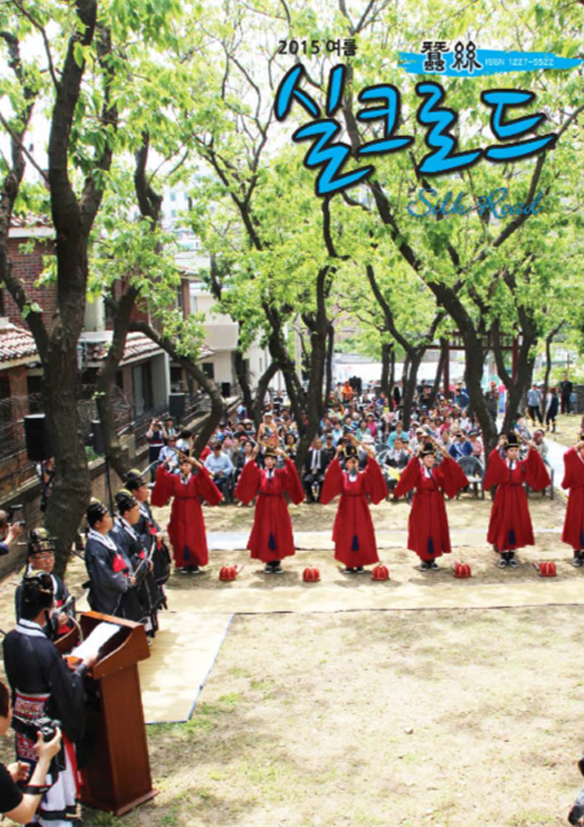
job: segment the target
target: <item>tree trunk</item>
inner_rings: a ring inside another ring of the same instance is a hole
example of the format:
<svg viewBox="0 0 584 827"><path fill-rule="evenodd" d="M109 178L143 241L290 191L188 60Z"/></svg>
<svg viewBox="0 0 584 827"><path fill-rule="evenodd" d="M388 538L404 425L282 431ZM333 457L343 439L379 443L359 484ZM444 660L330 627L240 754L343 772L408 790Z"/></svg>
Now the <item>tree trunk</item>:
<svg viewBox="0 0 584 827"><path fill-rule="evenodd" d="M549 333L545 340L545 348L546 364L544 378L544 388L542 402L542 418L545 420L547 397L549 390L549 379L552 365L551 346L553 340L565 322L562 322Z"/></svg>
<svg viewBox="0 0 584 827"><path fill-rule="evenodd" d="M465 346L465 383L469 398L471 409L477 416L482 433L486 458L497 444L497 431L496 424L489 411L485 397L482 390L482 376L484 360L484 352L474 331L466 330L463 334Z"/></svg>
<svg viewBox="0 0 584 827"><path fill-rule="evenodd" d="M381 349L381 358L382 368L380 386L381 384L380 392L387 395L389 398L390 392L390 367L391 357L394 353L392 344L383 342Z"/></svg>
<svg viewBox="0 0 584 827"><path fill-rule="evenodd" d="M500 337L499 324L496 320L491 327L491 337L498 373L508 391L506 410L503 425L503 431L509 432L517 418L520 408L525 406L525 398L527 391L530 387L534 364L534 358L530 356L531 349L537 340L537 335L535 329L532 325L524 325L522 329L523 335L518 357L517 375L514 382L505 366L500 345Z"/></svg>
<svg viewBox="0 0 584 827"><path fill-rule="evenodd" d="M390 369L388 385L389 390L388 395L390 409L391 411L393 389L395 385L395 368L396 356L395 347L391 347L390 364Z"/></svg>
<svg viewBox="0 0 584 827"><path fill-rule="evenodd" d="M418 371L426 348L421 348L416 350L410 355L408 355L407 359L409 366L407 377L403 381L403 395L402 402L403 408L401 418L405 430L408 430L410 426L413 403L416 389Z"/></svg>
<svg viewBox="0 0 584 827"><path fill-rule="evenodd" d="M119 365L123 358L131 315L139 291L130 284L115 305L113 324L113 335L109 350L96 378L96 392L95 396L103 438L105 456L118 476L123 479L129 468L128 458L119 441L115 425L111 398L112 388Z"/></svg>
<svg viewBox="0 0 584 827"><path fill-rule="evenodd" d="M55 478L44 523L50 534L57 538L55 571L59 575L65 571L72 544L76 537L82 517L90 498L90 477L78 409L78 377L76 339L74 348L70 342L57 342L53 340L46 358L43 362L44 374L44 394L46 406L48 434L55 459Z"/></svg>
<svg viewBox="0 0 584 827"><path fill-rule="evenodd" d="M250 415L253 419L257 429L262 420L265 397L270 382L277 372L278 368L275 362L271 362L260 378L256 391L251 410Z"/></svg>
<svg viewBox="0 0 584 827"><path fill-rule="evenodd" d="M323 401L323 392L325 365L327 353L328 320L319 313L316 318L305 318L304 320L311 332L310 342L311 346L310 371L307 397L308 417L308 423L302 431L298 445L295 463L299 471L303 466L307 452L318 431L319 426L324 414Z"/></svg>
<svg viewBox="0 0 584 827"><path fill-rule="evenodd" d="M329 407L331 397L333 381L333 363L335 339L335 331L333 323L329 321L326 363L326 378L324 398L323 402L325 409Z"/></svg>
<svg viewBox="0 0 584 827"><path fill-rule="evenodd" d="M502 430L508 433L512 428L517 419L520 409L525 407L525 400L527 391L531 384L531 378L533 374L534 362L534 358L519 360L517 381L513 383L508 391L507 404Z"/></svg>
<svg viewBox="0 0 584 827"><path fill-rule="evenodd" d="M240 389L242 397L243 403L250 417L252 416L252 409L254 404L251 390L245 370L243 354L239 350L235 350L233 354L233 365Z"/></svg>
<svg viewBox="0 0 584 827"><path fill-rule="evenodd" d="M434 405L440 388L440 383L446 360L448 356L448 341L443 338L440 341L440 354L431 394L430 399L430 405Z"/></svg>
<svg viewBox="0 0 584 827"><path fill-rule="evenodd" d="M300 436L304 431L305 427L303 414L305 407L305 394L297 374L294 363L283 340L281 332L281 321L272 313L269 319L271 326L271 331L268 342L270 354L283 376L287 394L290 402L294 418L298 425Z"/></svg>

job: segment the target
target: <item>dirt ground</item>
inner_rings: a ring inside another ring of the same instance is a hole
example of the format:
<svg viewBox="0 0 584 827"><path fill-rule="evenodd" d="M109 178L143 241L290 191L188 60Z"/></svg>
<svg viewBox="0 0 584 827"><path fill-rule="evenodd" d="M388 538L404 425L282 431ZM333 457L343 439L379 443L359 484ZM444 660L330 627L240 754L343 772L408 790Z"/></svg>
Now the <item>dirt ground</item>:
<svg viewBox="0 0 584 827"><path fill-rule="evenodd" d="M198 827L267 827L340 827L344 825L439 825L443 827L539 827L562 824L581 779L574 764L582 745L581 608L485 611L248 616L236 618L189 724L149 727L150 754L158 798L124 819L132 827L191 825ZM87 824L108 824L108 816L86 813Z"/></svg>
<svg viewBox="0 0 584 827"><path fill-rule="evenodd" d="M569 447L576 443L581 424L583 418L581 414L560 415L556 419L556 434L549 432L549 437Z"/></svg>
<svg viewBox="0 0 584 827"><path fill-rule="evenodd" d="M580 606L465 611L462 588L460 610L399 612L395 611L236 615L189 723L149 726L148 733L153 778L160 795L123 819L127 827L269 827L312 827L436 825L440 827L545 827L562 824L581 781L575 762L583 748L582 697L584 685L580 664L583 611ZM516 571L500 571L484 538L491 503L469 496L447 503L456 558L471 562L474 578L460 584L470 588L510 578L518 582L537 577L532 561L555 559L560 578L583 578L584 573L569 566L570 550L559 541L565 505L531 494L530 503L538 546L518 554L523 565ZM298 582L304 565L316 562L323 577L347 589L351 582L339 572L328 547L336 506L291 506L294 528L312 544L286 563L287 574L267 578L244 550L212 552L209 573L197 578L176 574L169 581L171 604L173 588L192 589L195 606L197 589L224 589L216 574L223 561L246 563L242 577L226 588L271 588ZM409 504L382 503L372 510L383 559L389 564L393 581L431 582L452 575L447 566L439 573L419 573L415 556L404 547ZM204 509L208 532L249 532L254 510L227 506ZM1 628L12 626L12 577L0 589ZM76 592L85 578L81 561L72 563L66 580ZM85 811L85 824L108 825L118 821L106 814Z"/></svg>

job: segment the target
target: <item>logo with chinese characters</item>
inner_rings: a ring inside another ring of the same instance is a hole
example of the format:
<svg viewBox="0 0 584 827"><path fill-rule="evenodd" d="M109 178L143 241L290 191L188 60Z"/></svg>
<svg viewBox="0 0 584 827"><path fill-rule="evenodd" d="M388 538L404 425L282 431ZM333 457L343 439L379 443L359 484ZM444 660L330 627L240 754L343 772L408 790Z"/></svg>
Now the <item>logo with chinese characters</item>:
<svg viewBox="0 0 584 827"><path fill-rule="evenodd" d="M406 72L414 74L438 74L450 77L476 77L509 72L551 70L569 70L582 65L582 59L567 58L548 52L525 52L478 49L475 43L471 40L464 42L460 40L452 44L446 41L422 41L419 53L399 52L399 64Z"/></svg>

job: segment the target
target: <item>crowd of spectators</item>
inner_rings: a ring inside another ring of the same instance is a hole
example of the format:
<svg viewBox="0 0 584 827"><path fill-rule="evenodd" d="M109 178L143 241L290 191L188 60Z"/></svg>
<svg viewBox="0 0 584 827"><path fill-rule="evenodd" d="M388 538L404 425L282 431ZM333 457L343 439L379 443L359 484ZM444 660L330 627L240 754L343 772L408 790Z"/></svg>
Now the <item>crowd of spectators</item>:
<svg viewBox="0 0 584 827"><path fill-rule="evenodd" d="M377 391L373 385L363 389L358 381L335 385L328 409L319 424L316 435L306 455L301 473L307 504L318 503L325 473L340 443L352 434L360 444L359 463L361 470L367 465L366 447L374 446L391 494L410 458L417 453L427 437L433 437L441 443L453 459L464 462L468 458L477 462L467 467L483 471L485 463L485 449L478 420L470 409L468 392L461 381L446 393L440 392L434 396L432 387L423 383L416 388L409 427L404 428L401 383L396 384L389 395ZM233 503L236 484L246 464L254 460L261 468L266 447L278 445L293 461L297 457L299 437L298 426L282 394L277 392L265 406L262 420L257 428L241 402L231 418L226 418L214 433L201 458L221 492L225 504ZM153 423L151 433L159 452L158 459L178 473L178 454L192 452L196 435L188 431L177 431L171 419ZM531 431L537 417L532 409L536 402L532 396L527 415L519 417L516 430L526 439L533 438L544 460L547 452L543 427ZM499 394L493 381L485 395L489 411L495 421L498 414ZM555 407L548 402L546 417L555 425L558 398L554 388L549 391L548 398L556 400ZM256 457L251 456L257 443L259 449ZM157 424L167 433L161 436ZM541 395L538 409L541 417Z"/></svg>

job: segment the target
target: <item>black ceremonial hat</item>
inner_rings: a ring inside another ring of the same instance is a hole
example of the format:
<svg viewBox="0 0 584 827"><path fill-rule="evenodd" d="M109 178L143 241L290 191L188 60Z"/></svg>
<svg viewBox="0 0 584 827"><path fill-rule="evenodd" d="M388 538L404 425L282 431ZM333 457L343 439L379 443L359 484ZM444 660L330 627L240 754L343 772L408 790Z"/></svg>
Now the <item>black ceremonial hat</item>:
<svg viewBox="0 0 584 827"><path fill-rule="evenodd" d="M50 535L48 531L44 528L32 529L29 536L28 555L46 551L54 551L56 546L56 539Z"/></svg>
<svg viewBox="0 0 584 827"><path fill-rule="evenodd" d="M126 489L122 489L115 495L115 499L118 510L120 513L124 513L138 504L131 492Z"/></svg>
<svg viewBox="0 0 584 827"><path fill-rule="evenodd" d="M421 451L422 456L433 455L435 454L435 447L433 443L431 442L426 442L423 447L422 452Z"/></svg>
<svg viewBox="0 0 584 827"><path fill-rule="evenodd" d="M53 579L49 573L42 571L34 571L24 575L22 583L22 601L23 609L32 610L29 614L33 614L42 610L51 608L53 605L53 598L54 590Z"/></svg>
<svg viewBox="0 0 584 827"><path fill-rule="evenodd" d="M127 490L131 492L147 484L139 469L131 469L126 475L125 479Z"/></svg>
<svg viewBox="0 0 584 827"><path fill-rule="evenodd" d="M107 507L97 499L93 498L90 502L86 512L86 517L90 526L93 526L96 522L101 520L108 512Z"/></svg>
<svg viewBox="0 0 584 827"><path fill-rule="evenodd" d="M507 442L504 448L507 449L513 447L519 447L519 441L517 436L513 431L507 435Z"/></svg>
<svg viewBox="0 0 584 827"><path fill-rule="evenodd" d="M345 459L358 459L358 451L356 446L352 444L346 444L343 451Z"/></svg>

